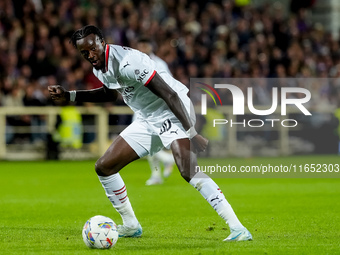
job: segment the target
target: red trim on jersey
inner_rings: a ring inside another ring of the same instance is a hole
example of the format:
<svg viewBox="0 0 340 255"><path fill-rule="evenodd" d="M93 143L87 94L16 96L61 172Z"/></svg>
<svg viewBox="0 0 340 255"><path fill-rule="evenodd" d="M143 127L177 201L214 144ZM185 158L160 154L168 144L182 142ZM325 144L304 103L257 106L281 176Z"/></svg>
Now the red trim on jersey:
<svg viewBox="0 0 340 255"><path fill-rule="evenodd" d="M107 43L106 48L105 63L105 70L108 71L108 65L109 51L110 48L108 44Z"/></svg>
<svg viewBox="0 0 340 255"><path fill-rule="evenodd" d="M145 86L149 85L148 84L155 75L156 74L156 70L154 70L152 74L149 78L144 85Z"/></svg>

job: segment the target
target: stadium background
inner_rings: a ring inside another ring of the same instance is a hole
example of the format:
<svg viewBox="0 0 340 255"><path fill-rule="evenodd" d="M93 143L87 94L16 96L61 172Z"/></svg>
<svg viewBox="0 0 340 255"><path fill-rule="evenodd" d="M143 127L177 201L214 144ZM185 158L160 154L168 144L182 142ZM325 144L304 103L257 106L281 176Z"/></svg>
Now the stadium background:
<svg viewBox="0 0 340 255"><path fill-rule="evenodd" d="M1 254L98 254L104 252L87 249L81 237L81 229L88 218L100 214L110 216L120 225L120 218L107 199L94 171L94 164L100 150L96 144L96 126L100 123L105 128L106 124L95 119L93 112L109 117L109 136L103 137L106 142L130 121L131 115L106 114L122 108L106 104L96 106L89 104L82 106L83 148L66 148L60 159L94 159L73 161L16 161L20 159L44 159L48 143L48 152L56 149L45 126L49 119L47 115L55 109L47 93L47 85L59 83L69 89L82 89L100 86L91 73L91 68L68 43L69 35L76 29L87 24L95 24L102 28L107 41L134 47L140 36L150 36L157 45L156 53L167 61L175 77L189 86L189 77L306 77L339 79L339 0L293 1L239 1L125 1L94 0L90 1L0 0L0 7L0 248ZM268 176L261 178L215 178L240 219L253 235L255 241L243 243L226 243L222 241L230 231L203 198L174 171L164 184L152 187L144 185L150 173L147 161L139 160L127 166L121 173L128 188L129 196L145 233L138 239L120 239L111 252L119 254L316 254L339 254L340 240L339 196L340 192L339 178L321 178L317 173L303 174L303 178L286 178L282 175ZM326 84L311 91L316 100L315 105L322 108L314 121L320 124L313 127L306 122L307 131L314 129L312 133L305 132L305 141L313 141L321 145L308 152L304 143L299 143L304 151L295 154L314 153L310 156L266 157L227 157L226 163L235 166L286 165L291 164L298 165L325 164L332 167L339 163L339 155L314 155L327 153L336 154L338 138L334 132L339 123L332 114L338 106L339 85L332 88ZM252 144L256 152L262 143L263 134L255 136L252 132ZM34 114L28 114L32 106L39 107ZM6 154L2 155L1 142L6 145ZM95 152L89 157L85 149ZM19 110L20 116L10 113ZM251 146L243 146L243 152Z"/></svg>

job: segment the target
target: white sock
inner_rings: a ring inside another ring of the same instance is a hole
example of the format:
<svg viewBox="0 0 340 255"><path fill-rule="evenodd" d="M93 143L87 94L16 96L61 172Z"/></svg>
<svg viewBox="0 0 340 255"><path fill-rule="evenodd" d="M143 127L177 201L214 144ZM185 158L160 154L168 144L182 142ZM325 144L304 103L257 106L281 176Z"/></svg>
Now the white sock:
<svg viewBox="0 0 340 255"><path fill-rule="evenodd" d="M111 202L113 206L121 216L123 221L123 225L128 227L135 228L138 226L138 221L135 215L128 197L124 181L122 179L119 173L108 176L98 176L99 179L105 191L107 196Z"/></svg>
<svg viewBox="0 0 340 255"><path fill-rule="evenodd" d="M230 229L240 229L244 227L238 219L231 206L228 202L216 183L208 176L206 174L199 172L191 179L189 183L200 192L203 197L205 198L218 214L218 215L224 219L229 226Z"/></svg>

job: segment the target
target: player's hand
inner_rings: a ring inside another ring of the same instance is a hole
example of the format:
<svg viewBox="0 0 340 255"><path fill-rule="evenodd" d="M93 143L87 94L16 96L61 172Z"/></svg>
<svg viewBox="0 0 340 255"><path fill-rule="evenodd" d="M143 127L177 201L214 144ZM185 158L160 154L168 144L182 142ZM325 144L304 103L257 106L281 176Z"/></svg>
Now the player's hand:
<svg viewBox="0 0 340 255"><path fill-rule="evenodd" d="M69 100L69 98L67 98L68 94L67 92L62 86L58 85L50 85L52 86L48 86L48 90L50 94L53 101L61 102L65 102Z"/></svg>
<svg viewBox="0 0 340 255"><path fill-rule="evenodd" d="M205 151L208 145L208 139L207 139L202 136L198 134L192 138L191 141L192 145L194 146L194 150L197 152L201 152Z"/></svg>

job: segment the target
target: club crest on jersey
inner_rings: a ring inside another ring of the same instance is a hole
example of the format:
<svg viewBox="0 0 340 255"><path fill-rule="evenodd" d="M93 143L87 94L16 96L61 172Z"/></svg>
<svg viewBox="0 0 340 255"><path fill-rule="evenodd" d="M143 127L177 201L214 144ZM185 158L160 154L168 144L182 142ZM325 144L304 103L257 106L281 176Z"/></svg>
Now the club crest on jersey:
<svg viewBox="0 0 340 255"><path fill-rule="evenodd" d="M142 81L146 76L149 72L149 70L148 72L145 68L143 71L139 76L137 80L137 81L142 82Z"/></svg>
<svg viewBox="0 0 340 255"><path fill-rule="evenodd" d="M172 125L170 119L168 119L164 121L160 129L160 133L159 134L161 135L169 130L170 130L170 129Z"/></svg>

